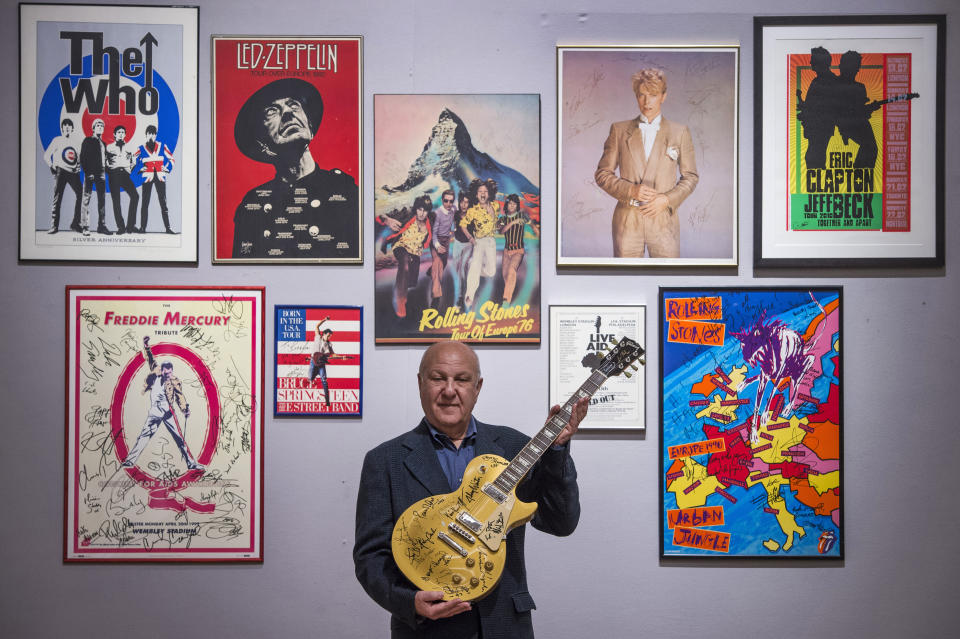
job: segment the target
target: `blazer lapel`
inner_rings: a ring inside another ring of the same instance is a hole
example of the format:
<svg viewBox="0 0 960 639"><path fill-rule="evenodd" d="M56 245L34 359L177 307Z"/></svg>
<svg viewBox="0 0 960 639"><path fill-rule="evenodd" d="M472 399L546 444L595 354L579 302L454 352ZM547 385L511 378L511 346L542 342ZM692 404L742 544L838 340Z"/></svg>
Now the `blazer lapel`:
<svg viewBox="0 0 960 639"><path fill-rule="evenodd" d="M631 128L627 136L627 145L637 168L636 177L638 179L644 174L647 162L643 142L643 137L639 127L639 116L631 122Z"/></svg>
<svg viewBox="0 0 960 639"><path fill-rule="evenodd" d="M475 447L475 455L490 454L494 454L503 457L505 456L505 451L500 443L498 438L494 435L492 430L486 425L477 420L477 435Z"/></svg>
<svg viewBox="0 0 960 639"><path fill-rule="evenodd" d="M420 483L433 495L445 494L452 491L441 467L428 430L425 421L421 421L417 428L406 436L403 443L411 450L404 460L406 467L414 477Z"/></svg>

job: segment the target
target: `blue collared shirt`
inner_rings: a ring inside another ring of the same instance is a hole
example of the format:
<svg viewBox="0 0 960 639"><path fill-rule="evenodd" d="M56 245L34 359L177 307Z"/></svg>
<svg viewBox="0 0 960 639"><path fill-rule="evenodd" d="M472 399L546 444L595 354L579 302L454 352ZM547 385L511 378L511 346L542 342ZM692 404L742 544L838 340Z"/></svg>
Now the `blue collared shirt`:
<svg viewBox="0 0 960 639"><path fill-rule="evenodd" d="M442 469L452 490L456 490L461 484L466 467L475 455L475 446L477 430L475 420L472 415L464 438L458 449L450 438L436 429L425 419L427 425L431 435L431 439L435 449Z"/></svg>

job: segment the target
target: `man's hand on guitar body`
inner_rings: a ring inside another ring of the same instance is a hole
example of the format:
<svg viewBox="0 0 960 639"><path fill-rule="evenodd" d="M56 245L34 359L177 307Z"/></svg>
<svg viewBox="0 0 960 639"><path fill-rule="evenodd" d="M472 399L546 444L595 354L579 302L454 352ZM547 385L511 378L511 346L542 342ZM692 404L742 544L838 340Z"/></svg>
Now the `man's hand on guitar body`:
<svg viewBox="0 0 960 639"><path fill-rule="evenodd" d="M415 606L416 614L422 617L433 620L451 617L468 611L472 608L470 603L457 599L446 601L442 600L443 592L439 591L418 591L415 595Z"/></svg>

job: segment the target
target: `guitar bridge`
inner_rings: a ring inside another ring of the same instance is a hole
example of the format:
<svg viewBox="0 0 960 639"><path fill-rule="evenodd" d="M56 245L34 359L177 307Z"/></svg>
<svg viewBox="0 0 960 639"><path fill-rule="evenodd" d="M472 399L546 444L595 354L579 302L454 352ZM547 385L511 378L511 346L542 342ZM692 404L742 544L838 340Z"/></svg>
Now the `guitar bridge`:
<svg viewBox="0 0 960 639"><path fill-rule="evenodd" d="M507 495L501 491L490 482L482 487L481 491L493 499L499 504L503 504L507 500Z"/></svg>
<svg viewBox="0 0 960 639"><path fill-rule="evenodd" d="M438 538L449 546L455 551L463 557L466 557L468 554L466 550L459 544L448 535L443 532L438 532L437 535Z"/></svg>

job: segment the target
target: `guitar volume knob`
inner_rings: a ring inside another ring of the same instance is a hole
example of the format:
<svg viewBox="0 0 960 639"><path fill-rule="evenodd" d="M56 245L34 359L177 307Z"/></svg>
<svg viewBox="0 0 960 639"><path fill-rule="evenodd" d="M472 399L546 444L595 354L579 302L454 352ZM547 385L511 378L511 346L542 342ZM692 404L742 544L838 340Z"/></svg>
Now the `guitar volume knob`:
<svg viewBox="0 0 960 639"><path fill-rule="evenodd" d="M493 570L494 566L493 562L491 561L486 561L484 565L484 569L489 572Z"/></svg>
<svg viewBox="0 0 960 639"><path fill-rule="evenodd" d="M475 587L479 585L479 579L475 577L474 577L470 579L470 583L471 587Z"/></svg>
<svg viewBox="0 0 960 639"><path fill-rule="evenodd" d="M475 562L474 558L470 557L465 560L465 565L472 568L475 564Z"/></svg>
<svg viewBox="0 0 960 639"><path fill-rule="evenodd" d="M458 584L462 582L462 578L459 574L455 574L452 576L452 580L454 584Z"/></svg>

